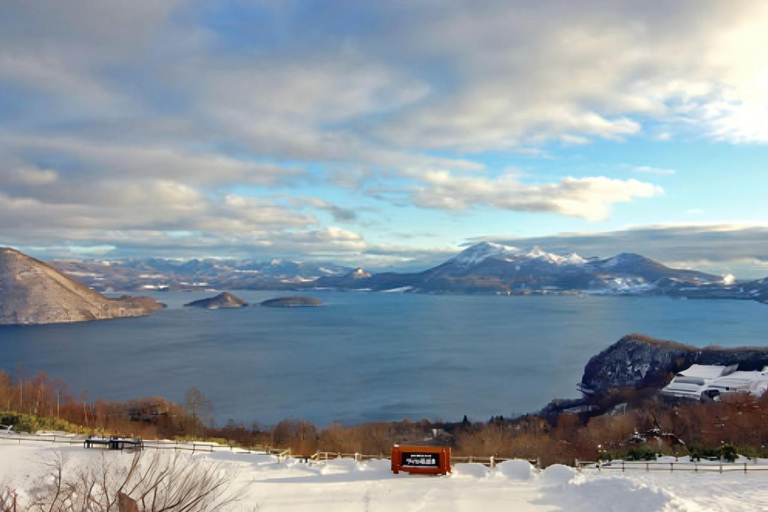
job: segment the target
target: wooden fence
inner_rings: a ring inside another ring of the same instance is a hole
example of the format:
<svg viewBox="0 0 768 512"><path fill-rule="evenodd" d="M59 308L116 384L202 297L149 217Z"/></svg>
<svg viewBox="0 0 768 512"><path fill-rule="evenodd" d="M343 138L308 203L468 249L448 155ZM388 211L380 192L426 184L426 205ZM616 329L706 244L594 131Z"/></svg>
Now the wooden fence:
<svg viewBox="0 0 768 512"><path fill-rule="evenodd" d="M359 462L370 460L390 460L390 453L381 453L377 455L320 451L311 456L292 455L290 449L276 448L268 446L257 446L249 448L242 448L231 445L200 442L182 443L166 440L144 440L144 449L184 451L194 453L229 452L243 454L275 455L279 463L292 456L306 463L314 463L337 459L353 459ZM768 471L768 464L760 463L755 459L749 462L730 463L721 461L689 462L627 461L600 462L596 461L581 461L576 459L573 466L578 470L615 471L621 472L634 471L656 472L658 471L673 472L715 473ZM82 445L86 438L81 436L59 435L25 435L21 434L9 435L0 435L0 441L15 442L19 444L23 442L34 442L47 444ZM502 462L515 459L490 456L451 456L452 463L477 463L492 468ZM540 459L527 461L537 468L541 468Z"/></svg>
<svg viewBox="0 0 768 512"><path fill-rule="evenodd" d="M276 456L279 462L292 455L291 450L266 446L258 446L247 448L203 442L180 443L176 441L164 440L143 440L143 449L186 451L194 453L205 452L229 452L245 454L263 454ZM311 456L293 455L294 457L307 463L340 459L353 459L359 462L370 460L390 460L390 453L368 454L319 451ZM81 436L47 435L0 435L0 440L20 443L25 442L35 442L53 444L82 445L86 438ZM515 459L490 456L451 456L452 463L477 463L492 468L502 462ZM536 467L541 467L540 460L527 460Z"/></svg>
<svg viewBox="0 0 768 512"><path fill-rule="evenodd" d="M745 473L759 471L768 471L768 464L760 463L755 459L749 462L727 462L721 461L687 462L633 461L623 461L601 462L575 460L575 467L579 470L615 471L623 472L632 471L657 472L661 471L666 472L723 473L736 471Z"/></svg>

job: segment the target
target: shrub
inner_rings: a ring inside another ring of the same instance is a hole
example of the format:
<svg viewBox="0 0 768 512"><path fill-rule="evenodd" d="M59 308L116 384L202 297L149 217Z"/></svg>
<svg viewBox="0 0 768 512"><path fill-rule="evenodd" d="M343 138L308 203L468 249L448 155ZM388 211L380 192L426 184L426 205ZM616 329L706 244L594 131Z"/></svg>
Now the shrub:
<svg viewBox="0 0 768 512"><path fill-rule="evenodd" d="M617 459L618 457L614 454L610 452L606 451L605 451L598 454L597 461L600 462L607 461L611 461Z"/></svg>
<svg viewBox="0 0 768 512"><path fill-rule="evenodd" d="M0 424L5 425L12 425L15 432L23 432L34 433L40 430L58 430L73 433L88 433L87 429L58 418L42 417L29 414L23 414L12 412L0 412Z"/></svg>
<svg viewBox="0 0 768 512"><path fill-rule="evenodd" d="M652 461L657 459L656 451L646 446L639 446L637 447L632 447L627 451L626 460L633 461Z"/></svg>
<svg viewBox="0 0 768 512"><path fill-rule="evenodd" d="M738 446L737 449L737 453L746 457L751 458L749 459L758 457L758 451L755 447L751 446Z"/></svg>
<svg viewBox="0 0 768 512"><path fill-rule="evenodd" d="M733 445L724 445L720 450L722 458L726 461L731 463L735 462L738 457L738 453L736 449Z"/></svg>

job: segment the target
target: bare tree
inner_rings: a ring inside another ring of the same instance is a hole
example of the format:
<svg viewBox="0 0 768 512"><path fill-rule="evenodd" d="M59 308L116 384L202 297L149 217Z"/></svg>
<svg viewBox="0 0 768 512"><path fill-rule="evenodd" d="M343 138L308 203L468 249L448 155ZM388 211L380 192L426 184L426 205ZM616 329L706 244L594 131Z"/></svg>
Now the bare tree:
<svg viewBox="0 0 768 512"><path fill-rule="evenodd" d="M199 434L199 427L210 423L212 416L212 404L202 392L194 386L186 392L184 400L184 407L186 411L192 418L192 426L195 436Z"/></svg>
<svg viewBox="0 0 768 512"><path fill-rule="evenodd" d="M49 476L41 486L27 493L30 498L22 507L17 491L6 487L0 491L0 512L124 512L130 504L137 512L213 512L225 509L238 500L239 493L229 492L229 477L218 464L209 461L178 453L171 455L158 452L150 455L138 451L127 466L119 463L121 460L103 453L100 463L68 473L63 459L59 456L49 464Z"/></svg>

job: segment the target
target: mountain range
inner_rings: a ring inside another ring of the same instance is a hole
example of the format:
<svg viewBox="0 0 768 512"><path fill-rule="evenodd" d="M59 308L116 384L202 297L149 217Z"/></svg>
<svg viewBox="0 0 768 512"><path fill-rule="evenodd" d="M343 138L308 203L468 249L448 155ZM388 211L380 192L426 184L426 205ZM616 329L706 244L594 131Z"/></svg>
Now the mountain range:
<svg viewBox="0 0 768 512"><path fill-rule="evenodd" d="M351 268L332 264L307 263L276 258L268 261L212 259L200 259L184 260L151 258L147 259L103 260L55 260L48 262L64 273L90 287L101 292L124 291L211 290L244 289L295 289L311 286L318 278L326 276L341 276L351 271Z"/></svg>
<svg viewBox="0 0 768 512"><path fill-rule="evenodd" d="M661 289L705 286L724 283L722 277L691 270L673 269L637 254L625 253L609 258L584 258L576 254L564 255L553 254L536 247L526 250L488 242L482 242L468 248L442 264L422 272L406 274L390 273L375 274L365 279L356 280L355 287L376 290L388 290L408 287L410 291L467 293L488 292L528 294L532 293L580 291L620 293L646 293ZM323 287L351 287L347 277L324 277L317 280L317 285Z"/></svg>
<svg viewBox="0 0 768 512"><path fill-rule="evenodd" d="M68 275L99 291L250 289L299 289L322 288L399 292L450 293L551 294L589 293L598 294L667 295L676 297L746 299L768 302L768 279L746 282L693 270L672 268L638 254L624 253L608 258L585 258L576 254L562 255L547 252L537 247L524 249L488 242L479 242L441 264L423 271L406 273L388 272L376 273L329 263L308 263L279 259L262 261L207 259L186 261L159 259L104 261L100 260L74 261L57 260L49 263Z"/></svg>

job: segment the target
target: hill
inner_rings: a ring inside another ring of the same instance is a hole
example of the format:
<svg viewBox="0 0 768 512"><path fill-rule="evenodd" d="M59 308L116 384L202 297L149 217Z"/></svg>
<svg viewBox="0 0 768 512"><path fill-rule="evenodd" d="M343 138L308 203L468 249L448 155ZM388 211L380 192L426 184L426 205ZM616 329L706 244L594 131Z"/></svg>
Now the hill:
<svg viewBox="0 0 768 512"><path fill-rule="evenodd" d="M227 292L223 292L215 296L198 300L185 304L185 307L196 307L206 309L228 309L241 308L246 306L249 304L233 294Z"/></svg>
<svg viewBox="0 0 768 512"><path fill-rule="evenodd" d="M126 296L115 299L111 299L63 275L49 265L10 248L0 248L0 325L63 323L148 315L164 306L151 298L137 298Z"/></svg>

